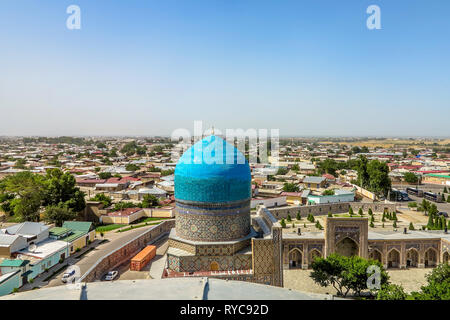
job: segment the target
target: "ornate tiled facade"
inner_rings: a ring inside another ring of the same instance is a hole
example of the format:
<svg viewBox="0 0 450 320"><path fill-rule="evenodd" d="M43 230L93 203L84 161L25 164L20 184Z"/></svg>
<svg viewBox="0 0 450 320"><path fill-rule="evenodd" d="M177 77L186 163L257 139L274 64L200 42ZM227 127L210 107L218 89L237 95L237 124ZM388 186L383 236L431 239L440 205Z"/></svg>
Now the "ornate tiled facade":
<svg viewBox="0 0 450 320"><path fill-rule="evenodd" d="M168 255L168 263L169 269L179 272L190 272L209 271L212 264L217 264L218 268L216 271L250 270L252 267L252 258L251 254L235 254L237 255L225 256L202 256L198 255L190 256L180 256Z"/></svg>
<svg viewBox="0 0 450 320"><path fill-rule="evenodd" d="M178 236L185 239L197 241L229 241L239 239L247 236L250 232L250 199L245 199L244 201L232 202L218 206L217 204L197 203L186 201L177 201L176 214L176 227Z"/></svg>

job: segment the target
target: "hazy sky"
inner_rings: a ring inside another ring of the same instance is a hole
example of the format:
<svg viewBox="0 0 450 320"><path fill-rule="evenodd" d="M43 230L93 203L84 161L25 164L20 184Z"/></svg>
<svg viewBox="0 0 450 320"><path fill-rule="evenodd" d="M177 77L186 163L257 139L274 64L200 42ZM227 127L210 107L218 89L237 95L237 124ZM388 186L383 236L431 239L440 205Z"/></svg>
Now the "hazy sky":
<svg viewBox="0 0 450 320"><path fill-rule="evenodd" d="M409 135L450 136L450 1L383 0L359 1L281 0L266 1L260 0L120 0L114 1L64 0L1 0L0 8L0 135L146 135L169 134L176 128L192 129L194 119L219 128L280 128L280 135ZM76 3L81 9L81 30L66 29L66 7ZM367 7L376 3L381 9L381 30L370 30L366 27Z"/></svg>

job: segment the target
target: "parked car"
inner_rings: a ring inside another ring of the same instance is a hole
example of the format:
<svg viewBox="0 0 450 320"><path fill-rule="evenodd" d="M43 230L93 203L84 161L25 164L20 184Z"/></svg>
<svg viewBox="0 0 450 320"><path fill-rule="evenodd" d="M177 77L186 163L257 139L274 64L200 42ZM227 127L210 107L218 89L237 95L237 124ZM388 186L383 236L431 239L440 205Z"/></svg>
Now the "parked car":
<svg viewBox="0 0 450 320"><path fill-rule="evenodd" d="M444 216L446 218L450 217L449 216L447 212L439 212L438 215L440 216Z"/></svg>
<svg viewBox="0 0 450 320"><path fill-rule="evenodd" d="M107 281L111 281L115 279L118 275L118 271L110 271L106 274L105 279Z"/></svg>
<svg viewBox="0 0 450 320"><path fill-rule="evenodd" d="M74 282L75 278L75 269L71 269L73 270L67 271L62 275L61 281L64 283L70 283Z"/></svg>

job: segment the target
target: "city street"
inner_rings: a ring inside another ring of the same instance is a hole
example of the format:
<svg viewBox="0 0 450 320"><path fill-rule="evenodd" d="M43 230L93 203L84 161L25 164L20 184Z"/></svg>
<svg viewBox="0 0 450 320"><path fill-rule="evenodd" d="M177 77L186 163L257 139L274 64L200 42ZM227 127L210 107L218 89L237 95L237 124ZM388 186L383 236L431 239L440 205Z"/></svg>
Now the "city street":
<svg viewBox="0 0 450 320"><path fill-rule="evenodd" d="M48 273L44 273L35 279L32 284L27 284L20 289L20 291L25 291L37 287L50 287L59 286L65 284L60 280L66 268L60 272L52 279L48 281L42 281L48 276L65 264L78 266L82 275L102 257L115 250L123 244L141 234L145 232L150 228L155 226L148 226L120 233L114 232L116 231L106 232L103 238L99 237L90 245L86 247L81 251L72 255L63 262L63 264L58 264L51 268ZM79 259L74 258L92 247L95 248ZM109 241L98 244L104 239Z"/></svg>

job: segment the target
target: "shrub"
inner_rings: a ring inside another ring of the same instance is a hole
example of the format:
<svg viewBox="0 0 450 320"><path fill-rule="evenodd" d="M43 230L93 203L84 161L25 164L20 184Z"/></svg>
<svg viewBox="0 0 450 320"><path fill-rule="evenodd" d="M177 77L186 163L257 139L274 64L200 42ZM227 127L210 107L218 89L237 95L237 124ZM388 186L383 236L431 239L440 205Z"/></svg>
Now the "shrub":
<svg viewBox="0 0 450 320"><path fill-rule="evenodd" d="M392 284L388 284L386 285L381 286L381 288L378 292L376 298L378 300L404 300L408 297L404 290L400 285Z"/></svg>
<svg viewBox="0 0 450 320"><path fill-rule="evenodd" d="M330 210L328 213L328 217L332 217L332 214Z"/></svg>
<svg viewBox="0 0 450 320"><path fill-rule="evenodd" d="M417 206L418 206L416 202L410 202L409 204L408 202L408 207L411 208L417 208Z"/></svg>
<svg viewBox="0 0 450 320"><path fill-rule="evenodd" d="M373 228L375 227L373 222L371 220L370 225L370 227Z"/></svg>
<svg viewBox="0 0 450 320"><path fill-rule="evenodd" d="M410 222L409 226L409 230L415 230L415 229L412 222Z"/></svg>
<svg viewBox="0 0 450 320"><path fill-rule="evenodd" d="M313 271L310 276L316 283L323 287L333 286L337 291L339 296L346 296L351 289L356 295L360 295L363 290L367 290L367 282L369 275L367 272L367 268L371 265L375 265L379 267L381 271L380 278L381 286L387 284L388 280L388 276L381 263L373 260L368 260L358 256L347 257L337 254L332 254L325 258L316 258L312 263L312 267Z"/></svg>
<svg viewBox="0 0 450 320"><path fill-rule="evenodd" d="M427 284L421 287L421 292L412 292L411 296L415 300L450 300L450 264L444 263L439 265L435 268L426 276L427 280Z"/></svg>
<svg viewBox="0 0 450 320"><path fill-rule="evenodd" d="M282 228L286 228L286 223L284 219L285 218L281 219L280 223L282 227Z"/></svg>
<svg viewBox="0 0 450 320"><path fill-rule="evenodd" d="M359 208L358 213L361 217L363 215L363 211L362 208Z"/></svg>
<svg viewBox="0 0 450 320"><path fill-rule="evenodd" d="M292 221L290 214L288 214L287 217L287 221L290 222Z"/></svg>
<svg viewBox="0 0 450 320"><path fill-rule="evenodd" d="M368 213L369 215L373 215L373 212L371 208L369 208Z"/></svg>
<svg viewBox="0 0 450 320"><path fill-rule="evenodd" d="M297 220L301 220L301 216L300 212L297 212L296 220L297 218Z"/></svg>

